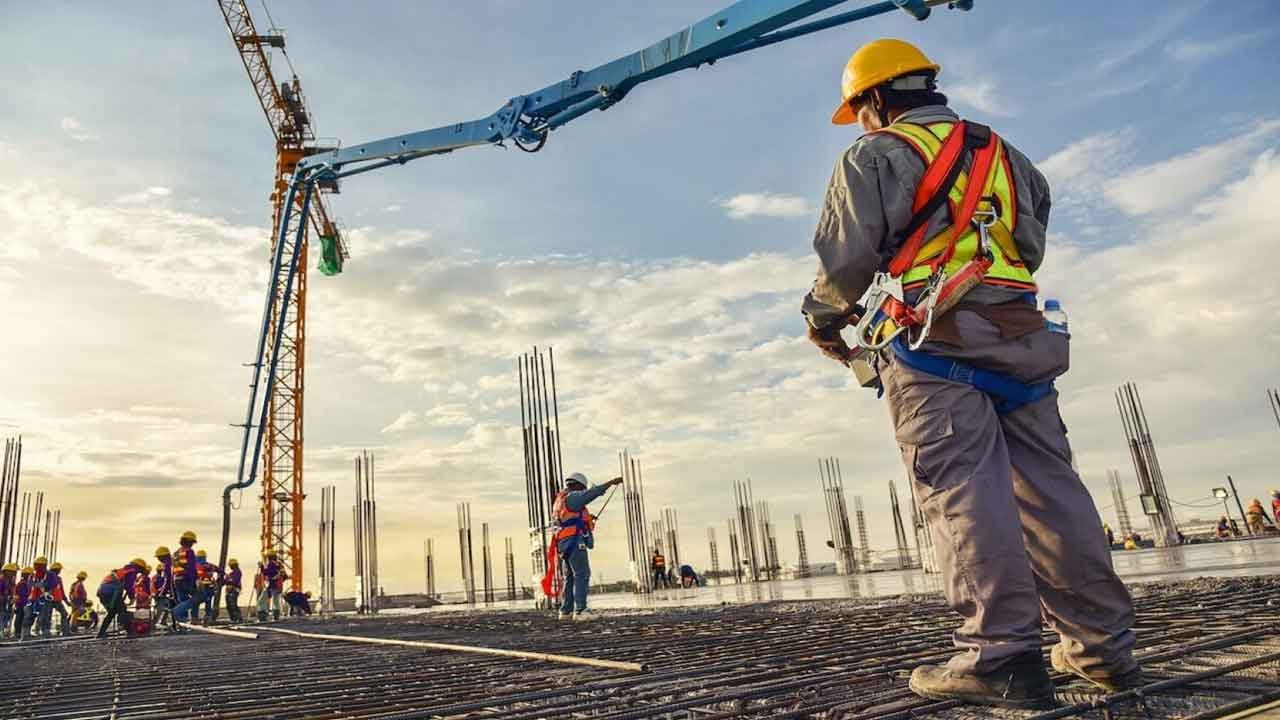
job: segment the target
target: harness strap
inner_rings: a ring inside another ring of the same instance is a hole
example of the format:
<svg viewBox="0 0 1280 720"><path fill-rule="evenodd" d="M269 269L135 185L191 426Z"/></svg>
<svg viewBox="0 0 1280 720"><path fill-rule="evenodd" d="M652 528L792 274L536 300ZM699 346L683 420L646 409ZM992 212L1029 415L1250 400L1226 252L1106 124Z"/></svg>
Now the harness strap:
<svg viewBox="0 0 1280 720"><path fill-rule="evenodd" d="M910 350L900 336L891 345L896 357L909 367L922 372L955 382L970 385L990 396L998 414L1005 415L1048 396L1054 389L1054 381L1032 384L1023 383L1007 375L980 368L964 363L919 351Z"/></svg>
<svg viewBox="0 0 1280 720"><path fill-rule="evenodd" d="M947 200L963 169L963 158L971 152L991 145L992 132L988 126L961 120L953 126L933 161L929 162L918 186L913 204L915 212L906 227L895 235L903 244L890 262L888 269L891 275L899 276L909 270L924 241L929 221ZM985 184L986 173L978 174L977 159L975 155L974 172L970 172L970 187L978 177L980 187ZM957 221L953 224L962 229L970 221L966 218L963 223ZM990 164L989 160L986 165L989 172ZM972 209L967 216L972 217Z"/></svg>

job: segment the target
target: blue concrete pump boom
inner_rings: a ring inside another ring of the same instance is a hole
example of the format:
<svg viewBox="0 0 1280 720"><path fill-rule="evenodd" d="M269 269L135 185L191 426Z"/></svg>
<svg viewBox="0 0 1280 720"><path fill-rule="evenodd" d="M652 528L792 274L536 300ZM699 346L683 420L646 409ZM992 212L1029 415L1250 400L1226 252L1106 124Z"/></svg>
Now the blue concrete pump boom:
<svg viewBox="0 0 1280 720"><path fill-rule="evenodd" d="M585 114L614 106L639 84L768 45L901 9L918 20L927 19L933 7L944 5L959 10L972 10L973 0L886 0L796 25L800 21L844 4L849 0L742 0L641 50L588 70L574 72L566 79L536 91L511 98L499 110L482 119L390 137L306 157L298 165L289 185L277 233L270 282L267 290L245 420L237 482L224 488L221 564L226 565L232 491L254 484L283 333L282 324L271 333L271 319L278 303L286 310L292 300L304 224L291 225L292 213L306 213L317 183L332 184L341 178L471 146L502 144L508 140L530 153L542 148L552 131ZM296 243L286 243L289 227L296 227ZM266 388L258 393L265 372ZM286 246L293 250L285 257Z"/></svg>

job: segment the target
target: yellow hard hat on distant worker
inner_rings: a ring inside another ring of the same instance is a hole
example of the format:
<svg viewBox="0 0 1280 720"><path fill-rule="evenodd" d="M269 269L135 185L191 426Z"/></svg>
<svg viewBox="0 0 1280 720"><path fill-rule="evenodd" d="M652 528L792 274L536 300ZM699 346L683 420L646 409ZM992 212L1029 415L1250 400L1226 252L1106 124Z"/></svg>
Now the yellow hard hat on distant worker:
<svg viewBox="0 0 1280 720"><path fill-rule="evenodd" d="M197 538L196 534L192 531L188 530L182 534L180 538L180 542L197 542Z"/></svg>
<svg viewBox="0 0 1280 720"><path fill-rule="evenodd" d="M234 558L231 558L228 562L229 566L234 567L238 567L239 565L238 560Z"/></svg>
<svg viewBox="0 0 1280 720"><path fill-rule="evenodd" d="M57 572L60 572L63 568L62 563L56 561L50 566L50 570Z"/></svg>
<svg viewBox="0 0 1280 720"><path fill-rule="evenodd" d="M206 551L202 549L202 550L197 551L196 555L198 559L199 558L207 558L207 555Z"/></svg>
<svg viewBox="0 0 1280 720"><path fill-rule="evenodd" d="M168 557L172 554L167 546L158 546L155 552L155 557L159 559L164 557Z"/></svg>
<svg viewBox="0 0 1280 720"><path fill-rule="evenodd" d="M843 72L841 84L842 100L832 118L832 123L839 125L853 124L858 121L849 101L867 91L903 75L932 71L935 75L941 71L941 66L933 62L917 47L905 41L889 38L883 38L865 44L850 57Z"/></svg>
<svg viewBox="0 0 1280 720"><path fill-rule="evenodd" d="M88 577L86 572L82 570L77 573L76 577L80 580L84 580Z"/></svg>
<svg viewBox="0 0 1280 720"><path fill-rule="evenodd" d="M5 572L12 572L17 573L19 568L16 563L11 562L4 565L0 571Z"/></svg>
<svg viewBox="0 0 1280 720"><path fill-rule="evenodd" d="M29 566L22 568L21 573L23 575L29 575L34 573L34 569Z"/></svg>
<svg viewBox="0 0 1280 720"><path fill-rule="evenodd" d="M147 564L145 560L141 558L135 558L129 563L132 565L140 569L147 569Z"/></svg>
<svg viewBox="0 0 1280 720"><path fill-rule="evenodd" d="M36 567L40 567L47 566L48 562L47 558L43 556L38 556L35 560L33 564Z"/></svg>
<svg viewBox="0 0 1280 720"><path fill-rule="evenodd" d="M263 552L263 557L277 557L278 555L277 551L273 549L269 549Z"/></svg>

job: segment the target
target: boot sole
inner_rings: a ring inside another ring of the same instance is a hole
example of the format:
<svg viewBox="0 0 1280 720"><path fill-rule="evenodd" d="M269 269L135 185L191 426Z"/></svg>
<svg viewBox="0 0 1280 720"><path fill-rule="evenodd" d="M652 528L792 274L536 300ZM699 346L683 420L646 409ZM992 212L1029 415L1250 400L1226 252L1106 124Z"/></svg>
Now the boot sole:
<svg viewBox="0 0 1280 720"><path fill-rule="evenodd" d="M1032 698L1020 700L1007 699L984 695L978 696L937 692L921 689L913 682L909 682L909 686L912 692L927 699L941 701L953 700L971 704L1011 709L1038 710L1052 709L1057 706L1053 696L1042 698Z"/></svg>
<svg viewBox="0 0 1280 720"><path fill-rule="evenodd" d="M1110 683L1093 678L1073 667L1060 657L1055 647L1055 651L1050 653L1050 666L1057 672L1069 675L1074 678L1089 683L1092 688L1103 694L1115 694L1142 687L1144 682L1118 684Z"/></svg>

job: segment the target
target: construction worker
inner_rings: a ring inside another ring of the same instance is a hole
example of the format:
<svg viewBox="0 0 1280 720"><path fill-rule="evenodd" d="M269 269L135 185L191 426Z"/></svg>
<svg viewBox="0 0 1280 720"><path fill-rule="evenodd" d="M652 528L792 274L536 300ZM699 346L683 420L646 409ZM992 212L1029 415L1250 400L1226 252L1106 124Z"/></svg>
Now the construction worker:
<svg viewBox="0 0 1280 720"><path fill-rule="evenodd" d="M667 587L666 561L665 557L661 552L660 548L655 547L650 566L653 588Z"/></svg>
<svg viewBox="0 0 1280 720"><path fill-rule="evenodd" d="M288 616L297 616L312 615L312 610L310 603L311 593L293 590L282 595L289 608Z"/></svg>
<svg viewBox="0 0 1280 720"><path fill-rule="evenodd" d="M201 549L197 554L197 583L199 587L200 604L204 607L203 620L206 625L212 624L216 619L217 612L221 590L221 569L215 564L207 562L207 553Z"/></svg>
<svg viewBox="0 0 1280 720"><path fill-rule="evenodd" d="M28 566L21 569L17 582L14 586L13 595L13 616L12 637L21 637L26 608L29 602L30 584L30 578L34 571L32 567Z"/></svg>
<svg viewBox="0 0 1280 720"><path fill-rule="evenodd" d="M1226 515L1222 515L1215 528L1215 536L1219 539L1226 539L1232 537L1232 523Z"/></svg>
<svg viewBox="0 0 1280 720"><path fill-rule="evenodd" d="M241 623L243 620L239 603L239 597L242 586L242 573L237 559L231 558L228 562L229 571L226 576L224 582L226 588L225 601L230 621L234 623Z"/></svg>
<svg viewBox="0 0 1280 720"><path fill-rule="evenodd" d="M1272 515L1278 525L1280 525L1280 489L1272 489L1272 496L1271 504L1272 508Z"/></svg>
<svg viewBox="0 0 1280 720"><path fill-rule="evenodd" d="M263 560L259 565L259 573L262 578L263 586L258 598L257 609L259 622L266 622L268 615L268 604L271 608L271 616L273 620L279 620L281 611L280 604L283 585L284 570L278 559L278 552L273 549L269 549L263 553Z"/></svg>
<svg viewBox="0 0 1280 720"><path fill-rule="evenodd" d="M89 601L84 582L87 578L87 573L83 570L76 573L76 579L69 591L68 598L71 609L69 621L70 630L74 633L78 628L78 621L88 614L87 607Z"/></svg>
<svg viewBox="0 0 1280 720"><path fill-rule="evenodd" d="M48 576L45 582L45 586L49 593L49 600L44 609L41 616L41 632L46 636L50 635L52 613L57 612L60 617L60 635L69 635L69 618L66 606L66 592L60 574L64 566L56 561L50 566Z"/></svg>
<svg viewBox="0 0 1280 720"><path fill-rule="evenodd" d="M1052 651L1053 666L1112 692L1141 681L1135 660L1132 599L1113 569L1093 500L1071 465L1071 452L1051 381L1069 367L1066 324L1050 325L1036 306L1034 273L1043 262L1050 201L1047 181L1027 158L984 126L960 120L937 90L938 66L908 42L883 38L861 47L846 64L834 124L861 124L866 133L838 158L812 242L819 259L817 277L803 304L810 339L826 355L858 370L861 384L879 387L886 398L899 449L934 538L948 600L963 621L953 637L959 652L943 666L921 665L911 674L911 688L922 697L1019 708L1051 705L1054 691L1040 653L1041 613L1063 639ZM851 323L861 346L881 346L855 356L839 333Z"/></svg>
<svg viewBox="0 0 1280 720"><path fill-rule="evenodd" d="M43 630L39 622L49 602L50 592L46 585L46 581L49 577L47 557L39 556L33 563L33 572L29 578L27 587L28 601L24 609L22 624L21 641L30 639L33 629Z"/></svg>
<svg viewBox="0 0 1280 720"><path fill-rule="evenodd" d="M174 582L174 591L176 603L172 610L175 622L186 622L190 613L199 601L197 581L197 558L193 547L197 540L196 534L189 530L181 534L178 552L173 562L181 569L175 569Z"/></svg>
<svg viewBox="0 0 1280 720"><path fill-rule="evenodd" d="M1265 534L1271 524L1271 520L1267 516L1259 498L1253 498L1246 510L1246 521L1250 534L1259 535Z"/></svg>
<svg viewBox="0 0 1280 720"><path fill-rule="evenodd" d="M7 637L10 633L14 608L14 601L15 587L17 583L17 574L19 569L16 563L9 562L0 569L0 639Z"/></svg>
<svg viewBox="0 0 1280 720"><path fill-rule="evenodd" d="M105 638L112 622L116 621L128 634L132 633L127 615L125 599L126 595L126 582L119 571L112 571L103 578L97 590L98 600L103 604L106 614L101 621L97 635L99 639Z"/></svg>
<svg viewBox="0 0 1280 720"><path fill-rule="evenodd" d="M171 552L166 546L158 546L154 554L156 559L155 574L152 581L153 598L155 607L155 624L159 625L167 621L171 632L177 630L176 621L173 614L176 603L174 586L173 563Z"/></svg>
<svg viewBox="0 0 1280 720"><path fill-rule="evenodd" d="M590 576L588 552L594 545L593 533L595 518L587 509L588 504L602 496L609 488L622 484L622 477L615 478L604 484L589 489L585 475L573 472L565 481L565 488L556 496L553 506L553 513L558 529L553 538L564 581L561 604L558 616L562 619L586 620L591 618L587 605Z"/></svg>
<svg viewBox="0 0 1280 720"><path fill-rule="evenodd" d="M1107 523L1103 523L1103 528L1105 537L1106 537L1108 548L1112 547L1115 542L1115 538L1114 533L1111 527Z"/></svg>
<svg viewBox="0 0 1280 720"><path fill-rule="evenodd" d="M690 565L685 564L680 566L680 584L682 588L690 588L699 586L701 583L699 576Z"/></svg>

